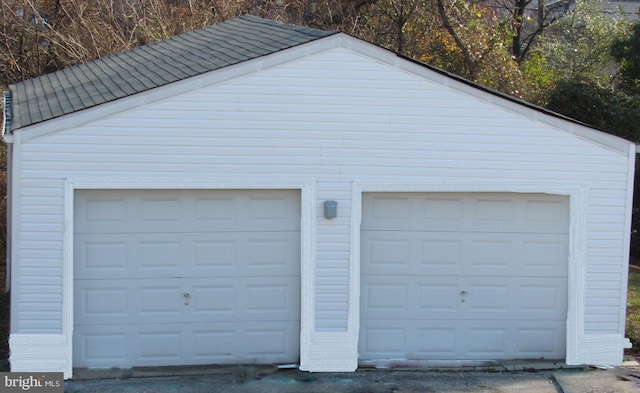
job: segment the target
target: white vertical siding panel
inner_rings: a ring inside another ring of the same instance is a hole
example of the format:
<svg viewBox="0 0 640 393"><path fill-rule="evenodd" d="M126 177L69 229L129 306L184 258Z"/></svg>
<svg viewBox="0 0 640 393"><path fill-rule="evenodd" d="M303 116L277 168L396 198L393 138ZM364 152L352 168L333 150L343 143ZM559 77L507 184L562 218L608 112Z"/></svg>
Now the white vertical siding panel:
<svg viewBox="0 0 640 393"><path fill-rule="evenodd" d="M626 286L620 284L624 281L622 271L627 268L622 264L626 256L622 254L625 249L623 235L625 227L625 217L621 214L589 214L587 223L586 250L587 256L586 275L585 314L585 333L619 332L624 330L624 321L619 318L626 305L620 301L627 296L623 292ZM611 183L611 187L594 189L590 193L589 205L603 209L610 207L618 209L624 205L624 194L620 186L615 186Z"/></svg>
<svg viewBox="0 0 640 393"><path fill-rule="evenodd" d="M328 331L346 331L348 314L349 278L350 234L351 186L350 182L340 181L323 181L317 183L318 213L317 244L316 275L316 291L315 314L316 326L319 330ZM332 219L324 219L323 204L325 200L334 200L338 202L337 217ZM332 178L338 178L339 174L335 166L328 166Z"/></svg>
<svg viewBox="0 0 640 393"><path fill-rule="evenodd" d="M13 290L13 305L16 309L12 328L14 332L25 333L59 333L62 329L61 299L62 295L62 271L61 267L62 247L62 190L46 180L24 179L20 190L21 196L16 207L17 215L14 219L19 221L22 232L18 238L17 247L14 251L14 256L13 273L16 278Z"/></svg>
<svg viewBox="0 0 640 393"><path fill-rule="evenodd" d="M617 281L601 265L610 266L610 273L620 274L620 246L624 216L620 214L620 205L625 203L627 158L602 147L447 88L365 58L344 49L335 50L143 107L73 129L29 141L22 146L20 219L23 223L19 255L23 270L17 270L26 285L20 289L18 303L27 307L18 314L20 331L57 331L61 325L38 318L28 309L61 297L60 280L57 272L45 281L30 268L40 266L57 271L62 250L62 198L65 177L135 177L180 176L228 178L314 178L317 182L317 209L315 304L317 331L345 331L347 322L351 199L353 181L436 182L476 182L481 179L491 182L571 182L590 186L588 205L586 331L597 333L617 333L619 329L620 292L608 287ZM323 200L338 201L338 218L327 221L322 215ZM61 319L59 310L50 307L47 316L54 321Z"/></svg>

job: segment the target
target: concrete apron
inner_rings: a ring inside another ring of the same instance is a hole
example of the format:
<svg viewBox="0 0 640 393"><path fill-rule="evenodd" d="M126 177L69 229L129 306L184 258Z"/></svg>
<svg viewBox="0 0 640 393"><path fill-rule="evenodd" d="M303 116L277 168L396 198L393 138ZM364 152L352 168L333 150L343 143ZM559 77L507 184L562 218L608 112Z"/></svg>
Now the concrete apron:
<svg viewBox="0 0 640 393"><path fill-rule="evenodd" d="M452 370L400 370L360 369L353 373L310 373L292 369L281 369L271 366L206 366L184 367L149 367L128 369L90 370L74 369L74 379L65 382L65 393L127 393L131 392L178 393L207 393L211 392L234 393L279 393L300 392L329 393L354 393L358 392L381 393L393 392L418 393L440 392L445 393L463 393L467 392L496 393L617 393L640 392L639 386L634 371L620 368L605 370L587 368L557 369L551 370L538 363L519 368L479 370L469 368Z"/></svg>
<svg viewBox="0 0 640 393"><path fill-rule="evenodd" d="M553 376L563 393L636 393L640 392L640 372L633 370L622 368L611 368L611 369L580 371L573 371L567 370L559 372L554 372Z"/></svg>
<svg viewBox="0 0 640 393"><path fill-rule="evenodd" d="M265 375L271 374L279 370L298 369L298 364L288 365L205 365L183 366L154 366L126 368L109 368L99 369L73 368L73 380L101 379L116 378L121 379L125 378L198 375L212 374L217 375L233 373L240 369L252 370ZM575 369L582 370L585 366L570 366L561 361L539 360L513 360L515 361L487 362L472 366L450 367L416 367L401 365L389 367L379 367L359 366L358 371L368 371L377 370L381 372L386 370L407 371L428 371L459 372L478 371L491 372ZM351 373L334 373L348 375Z"/></svg>

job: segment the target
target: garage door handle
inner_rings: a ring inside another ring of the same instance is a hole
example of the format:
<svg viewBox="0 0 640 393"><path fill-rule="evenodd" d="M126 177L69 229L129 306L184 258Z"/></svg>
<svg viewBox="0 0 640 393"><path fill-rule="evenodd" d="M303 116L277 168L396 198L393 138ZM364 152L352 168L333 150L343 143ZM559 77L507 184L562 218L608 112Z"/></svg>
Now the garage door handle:
<svg viewBox="0 0 640 393"><path fill-rule="evenodd" d="M183 295L184 299L184 303L185 305L189 305L191 296L190 294L185 292Z"/></svg>
<svg viewBox="0 0 640 393"><path fill-rule="evenodd" d="M468 293L467 291L461 291L460 294L461 296L465 296L469 294Z"/></svg>

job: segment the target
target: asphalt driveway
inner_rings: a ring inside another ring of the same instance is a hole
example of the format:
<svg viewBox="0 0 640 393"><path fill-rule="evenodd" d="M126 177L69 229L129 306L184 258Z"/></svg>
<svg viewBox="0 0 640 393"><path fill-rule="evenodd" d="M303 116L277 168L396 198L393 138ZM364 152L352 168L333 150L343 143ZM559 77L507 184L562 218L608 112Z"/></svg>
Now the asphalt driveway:
<svg viewBox="0 0 640 393"><path fill-rule="evenodd" d="M311 373L294 370L281 370L258 367L235 367L210 370L200 374L198 370L180 375L162 376L122 374L118 377L70 380L65 382L65 393L208 393L212 392L229 393L291 393L295 392L316 393L354 393L358 392L377 393L403 392L408 393L456 393L469 392L492 393L621 393L640 392L634 378L626 376L625 372L591 369L526 371L454 371L450 372L436 371L362 370L352 373Z"/></svg>

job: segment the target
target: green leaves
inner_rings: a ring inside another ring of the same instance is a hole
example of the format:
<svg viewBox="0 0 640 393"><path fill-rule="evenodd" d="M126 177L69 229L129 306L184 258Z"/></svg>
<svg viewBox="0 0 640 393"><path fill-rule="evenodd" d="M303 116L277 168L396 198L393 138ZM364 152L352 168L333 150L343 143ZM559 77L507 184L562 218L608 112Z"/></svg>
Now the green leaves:
<svg viewBox="0 0 640 393"><path fill-rule="evenodd" d="M611 54L618 62L620 66L620 78L621 76L620 88L628 93L636 95L640 94L640 21L632 27L632 31L630 35L626 37L616 39L611 46Z"/></svg>
<svg viewBox="0 0 640 393"><path fill-rule="evenodd" d="M595 3L590 0L581 0L576 3L575 8L564 17L553 23L540 39L535 51L543 57L558 81L592 81L600 85L609 86L612 80L612 68L614 60L610 52L611 46L616 39L623 37L628 27L628 23L621 17L614 19L602 12Z"/></svg>

